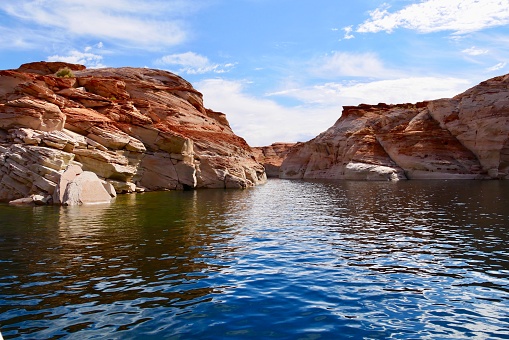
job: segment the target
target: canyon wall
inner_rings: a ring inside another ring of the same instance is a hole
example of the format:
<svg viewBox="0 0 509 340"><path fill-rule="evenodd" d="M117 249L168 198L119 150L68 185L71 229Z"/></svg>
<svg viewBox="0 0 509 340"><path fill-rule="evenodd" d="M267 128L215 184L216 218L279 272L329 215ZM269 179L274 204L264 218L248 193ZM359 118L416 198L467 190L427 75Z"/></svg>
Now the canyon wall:
<svg viewBox="0 0 509 340"><path fill-rule="evenodd" d="M387 105L382 103L374 105L345 106L341 117L332 127L315 138L305 143L301 143L292 148L281 165L280 178L306 178L368 180L433 179L509 179L509 74L488 80L450 99L442 99L410 104Z"/></svg>
<svg viewBox="0 0 509 340"><path fill-rule="evenodd" d="M268 178L269 177L279 177L280 167L283 161L286 157L291 149L297 143L274 143L269 146L259 147L252 147L256 160L264 166Z"/></svg>
<svg viewBox="0 0 509 340"><path fill-rule="evenodd" d="M63 182L62 177L67 170L74 166L73 176L101 182L104 188L112 197L117 193L198 188L244 188L264 183L266 176L263 166L256 162L252 150L244 140L233 133L224 114L207 109L203 105L202 95L183 79L169 72L144 68L111 68L86 70L82 65L60 63L39 62L22 65L19 69L0 71L0 201L6 201L35 196L46 197L45 202L64 203L64 193L70 183L84 183L71 178ZM54 73L65 67L72 71L71 77L57 77ZM75 197L72 204L86 203L74 194L66 195Z"/></svg>

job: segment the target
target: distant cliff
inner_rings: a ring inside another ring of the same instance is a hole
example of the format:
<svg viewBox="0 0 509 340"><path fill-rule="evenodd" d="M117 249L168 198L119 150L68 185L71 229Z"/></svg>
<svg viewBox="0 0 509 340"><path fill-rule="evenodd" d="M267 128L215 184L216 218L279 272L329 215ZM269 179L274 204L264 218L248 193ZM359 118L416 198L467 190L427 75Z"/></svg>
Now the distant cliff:
<svg viewBox="0 0 509 340"><path fill-rule="evenodd" d="M279 177L280 167L283 161L286 157L290 150L296 143L274 143L270 146L258 147L253 147L253 151L255 155L257 161L262 164L265 168L266 173L268 177Z"/></svg>
<svg viewBox="0 0 509 340"><path fill-rule="evenodd" d="M36 195L45 197L44 202L62 203L65 187L72 178L62 179L62 174L73 165L72 176L81 176L82 172L95 174L111 195L122 192L166 190L192 188L244 188L265 182L266 177L263 166L256 162L251 149L245 141L233 133L224 114L204 108L201 94L182 78L165 71L142 68L111 68L87 70L83 65L39 62L22 65L19 69L0 71L0 200L5 201ZM63 69L67 70L60 77L55 74ZM80 204L79 197L73 202Z"/></svg>
<svg viewBox="0 0 509 340"><path fill-rule="evenodd" d="M280 178L307 178L371 180L426 179L509 179L509 74L488 80L450 99L442 99L411 104L388 105L383 103L376 105L345 106L341 117L332 127L312 140L294 146L281 165Z"/></svg>

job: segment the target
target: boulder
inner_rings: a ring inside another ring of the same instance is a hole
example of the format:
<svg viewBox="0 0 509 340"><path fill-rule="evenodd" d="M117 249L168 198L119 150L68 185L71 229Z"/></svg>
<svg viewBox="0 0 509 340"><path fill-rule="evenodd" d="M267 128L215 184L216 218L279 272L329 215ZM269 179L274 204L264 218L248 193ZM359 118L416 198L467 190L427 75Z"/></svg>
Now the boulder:
<svg viewBox="0 0 509 340"><path fill-rule="evenodd" d="M122 191L118 191L112 183L108 181L102 181L103 186L104 188L108 193L111 197L111 198L115 198L117 196L117 192L121 193L125 193Z"/></svg>
<svg viewBox="0 0 509 340"><path fill-rule="evenodd" d="M24 197L26 198L21 198L10 201L9 200L9 205L18 206L35 205L35 203L33 197Z"/></svg>
<svg viewBox="0 0 509 340"><path fill-rule="evenodd" d="M89 171L85 171L72 178L65 188L62 201L62 205L70 206L88 204L99 204L110 203L112 198L109 192L105 188L102 182L95 173Z"/></svg>
<svg viewBox="0 0 509 340"><path fill-rule="evenodd" d="M136 184L135 184L131 182L125 182L113 180L107 180L106 183L111 186L112 189L113 187L113 192L110 192L110 194L115 193L121 194L126 193L132 193L136 191Z"/></svg>
<svg viewBox="0 0 509 340"><path fill-rule="evenodd" d="M71 164L61 175L57 184L56 190L53 194L53 202L57 204L62 204L64 201L65 192L68 185L70 183L79 175L83 173L82 167L76 164Z"/></svg>
<svg viewBox="0 0 509 340"><path fill-rule="evenodd" d="M401 179L406 179L405 175L401 168L397 168L387 166L375 165L363 163L350 162L346 165L345 172L345 179L350 180L363 180L386 181L398 181Z"/></svg>
<svg viewBox="0 0 509 340"><path fill-rule="evenodd" d="M9 200L9 205L18 206L37 206L50 204L52 197L48 195L45 196L43 195L37 195L35 194L28 197L21 198L10 201Z"/></svg>

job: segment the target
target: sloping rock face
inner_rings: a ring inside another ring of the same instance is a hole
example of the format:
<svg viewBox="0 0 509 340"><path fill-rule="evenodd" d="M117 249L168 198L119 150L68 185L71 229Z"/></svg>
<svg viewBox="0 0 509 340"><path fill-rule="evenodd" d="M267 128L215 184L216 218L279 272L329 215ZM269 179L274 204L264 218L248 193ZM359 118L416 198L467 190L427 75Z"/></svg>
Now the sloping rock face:
<svg viewBox="0 0 509 340"><path fill-rule="evenodd" d="M283 161L286 157L290 150L296 143L274 143L270 146L258 147L252 147L256 160L264 166L268 178L269 177L279 177L280 167Z"/></svg>
<svg viewBox="0 0 509 340"><path fill-rule="evenodd" d="M305 178L373 180L426 179L509 179L509 74L488 80L451 99L443 99L413 104L389 105L385 104L371 105L362 104L355 107L344 107L342 116L332 127L312 140L293 147L281 166L280 178Z"/></svg>
<svg viewBox="0 0 509 340"><path fill-rule="evenodd" d="M256 162L251 149L244 140L233 133L224 114L204 108L201 94L182 78L165 71L141 68L129 68L86 70L84 66L62 63L39 62L22 65L19 69L0 71L0 200L5 201L36 195L50 195L55 198L54 192L64 193L67 188L60 187L62 173L71 165L79 166L84 172L92 172L119 192L166 190L193 188L243 188L265 183L266 177L263 166ZM53 74L63 67L73 70L74 78L59 78Z"/></svg>

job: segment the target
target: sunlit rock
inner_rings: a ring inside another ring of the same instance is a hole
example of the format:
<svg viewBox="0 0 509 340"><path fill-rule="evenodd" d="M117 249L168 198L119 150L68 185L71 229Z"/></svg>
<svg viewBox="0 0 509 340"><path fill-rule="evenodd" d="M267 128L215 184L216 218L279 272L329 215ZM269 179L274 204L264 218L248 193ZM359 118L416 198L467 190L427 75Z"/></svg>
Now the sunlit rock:
<svg viewBox="0 0 509 340"><path fill-rule="evenodd" d="M292 148L281 166L280 177L285 178L318 178L372 180L417 179L509 179L509 74L488 80L450 99L442 99L414 104L387 105L382 103L374 105L345 106L341 118L330 128L309 142L299 144Z"/></svg>
<svg viewBox="0 0 509 340"><path fill-rule="evenodd" d="M95 173L89 171L85 171L72 178L66 186L64 192L62 202L63 205L72 206L76 205L91 204L110 203L112 198L109 192L105 188L102 182Z"/></svg>
<svg viewBox="0 0 509 340"><path fill-rule="evenodd" d="M0 200L6 201L27 197L32 194L51 195L55 203L62 204L65 189L61 177L73 161L83 170L93 172L101 179L110 195L120 192L142 192L148 190L184 189L206 187L243 188L264 183L266 179L264 168L254 159L252 150L243 139L233 133L224 114L207 109L203 105L202 95L183 79L169 72L142 68L114 68L86 70L84 66L72 64L39 62L22 65L18 70L0 71L0 181ZM55 75L61 68L69 68L73 74L68 78L60 78ZM125 183L123 188L116 183Z"/></svg>

